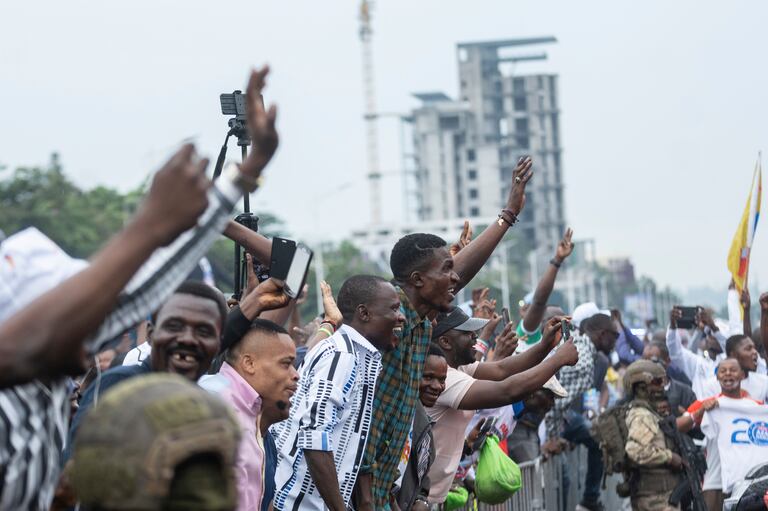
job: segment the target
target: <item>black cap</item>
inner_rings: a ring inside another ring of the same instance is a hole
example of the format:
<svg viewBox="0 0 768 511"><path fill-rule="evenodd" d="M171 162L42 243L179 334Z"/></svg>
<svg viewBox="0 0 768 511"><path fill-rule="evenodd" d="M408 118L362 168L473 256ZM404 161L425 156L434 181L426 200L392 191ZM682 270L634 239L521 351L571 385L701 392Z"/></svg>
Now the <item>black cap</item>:
<svg viewBox="0 0 768 511"><path fill-rule="evenodd" d="M461 308L455 307L450 313L440 313L437 317L437 324L433 327L432 338L434 340L451 330L468 331L476 331L481 329L488 323L489 319L475 318L469 317Z"/></svg>

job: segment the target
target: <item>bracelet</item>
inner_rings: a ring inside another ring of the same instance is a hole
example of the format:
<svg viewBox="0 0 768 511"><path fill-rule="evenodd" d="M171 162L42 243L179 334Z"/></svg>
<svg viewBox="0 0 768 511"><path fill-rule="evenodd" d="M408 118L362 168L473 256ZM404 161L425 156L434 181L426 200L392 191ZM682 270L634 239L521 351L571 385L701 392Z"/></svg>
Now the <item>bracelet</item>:
<svg viewBox="0 0 768 511"><path fill-rule="evenodd" d="M490 348L490 343L481 339L477 338L479 339L476 339L476 343L474 346L475 350L485 356L488 352Z"/></svg>
<svg viewBox="0 0 768 511"><path fill-rule="evenodd" d="M329 319L323 319L324 320L320 324L325 323L330 324L334 331L338 330L338 325L333 320Z"/></svg>
<svg viewBox="0 0 768 511"><path fill-rule="evenodd" d="M552 259L551 259L549 263L557 268L559 268L562 266L562 262L557 262L554 258Z"/></svg>
<svg viewBox="0 0 768 511"><path fill-rule="evenodd" d="M328 337L331 337L333 334L333 332L327 328L323 326L318 327L318 331L326 333Z"/></svg>
<svg viewBox="0 0 768 511"><path fill-rule="evenodd" d="M509 209L505 208L499 213L497 222L499 226L503 226L503 223L507 223L511 228L516 222L517 224L518 219L517 215Z"/></svg>

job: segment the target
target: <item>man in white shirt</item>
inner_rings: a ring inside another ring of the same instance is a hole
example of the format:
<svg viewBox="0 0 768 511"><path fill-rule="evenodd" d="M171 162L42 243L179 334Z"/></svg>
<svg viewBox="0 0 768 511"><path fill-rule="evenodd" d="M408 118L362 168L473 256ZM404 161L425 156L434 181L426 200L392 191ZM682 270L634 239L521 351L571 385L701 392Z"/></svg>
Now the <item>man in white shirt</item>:
<svg viewBox="0 0 768 511"><path fill-rule="evenodd" d="M434 406L427 409L430 418L434 421L433 434L436 451L436 457L429 473L431 484L429 499L430 504L444 503L460 461L467 427L477 409L502 407L517 401L542 387L562 366L575 364L579 357L571 339L556 351L554 355L544 360L546 356L560 341L561 318L553 318L545 327L542 340L521 355L514 355L497 362L475 362L475 350L476 332L485 325L486 321L478 318L470 318L458 307L449 313L439 315L431 338L444 350L449 367L445 389ZM497 342L515 335L512 323L506 325Z"/></svg>
<svg viewBox="0 0 768 511"><path fill-rule="evenodd" d="M309 351L300 369L299 389L293 400L289 418L273 427L278 453L278 465L275 479L276 489L273 505L276 510L291 509L344 511L349 505L359 471L369 432L376 379L381 368L381 352L392 350L397 346L405 319L400 309L400 299L393 286L379 277L359 275L346 280L338 294L337 304L345 323L332 336L325 339Z"/></svg>

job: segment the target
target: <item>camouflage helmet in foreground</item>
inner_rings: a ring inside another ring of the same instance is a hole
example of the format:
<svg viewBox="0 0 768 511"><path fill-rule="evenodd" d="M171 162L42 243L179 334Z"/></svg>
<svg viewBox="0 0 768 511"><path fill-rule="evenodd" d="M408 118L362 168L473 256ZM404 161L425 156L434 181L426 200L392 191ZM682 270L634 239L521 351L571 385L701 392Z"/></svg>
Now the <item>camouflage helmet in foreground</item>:
<svg viewBox="0 0 768 511"><path fill-rule="evenodd" d="M240 434L238 424L225 403L181 377L165 373L132 378L116 386L104 395L96 407L86 416L75 440L71 481L82 504L106 510L172 510L176 509L230 511L236 508L234 467Z"/></svg>

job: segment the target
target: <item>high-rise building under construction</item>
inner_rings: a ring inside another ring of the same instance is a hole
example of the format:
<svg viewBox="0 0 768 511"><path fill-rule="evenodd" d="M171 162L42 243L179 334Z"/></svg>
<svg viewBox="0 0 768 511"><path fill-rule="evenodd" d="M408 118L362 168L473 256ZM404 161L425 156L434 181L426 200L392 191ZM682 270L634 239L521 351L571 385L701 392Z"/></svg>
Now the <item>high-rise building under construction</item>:
<svg viewBox="0 0 768 511"><path fill-rule="evenodd" d="M565 231L558 87L557 74L516 74L525 61L546 59L546 54L524 55L509 55L517 47L556 42L551 37L457 44L460 97L453 99L440 92L414 94L422 103L412 113L415 174L416 218L424 223L452 219L486 219L495 217L506 200L512 179L512 173L520 156L528 154L534 159L535 176L527 188L527 201L519 227L531 248L548 253Z"/></svg>

